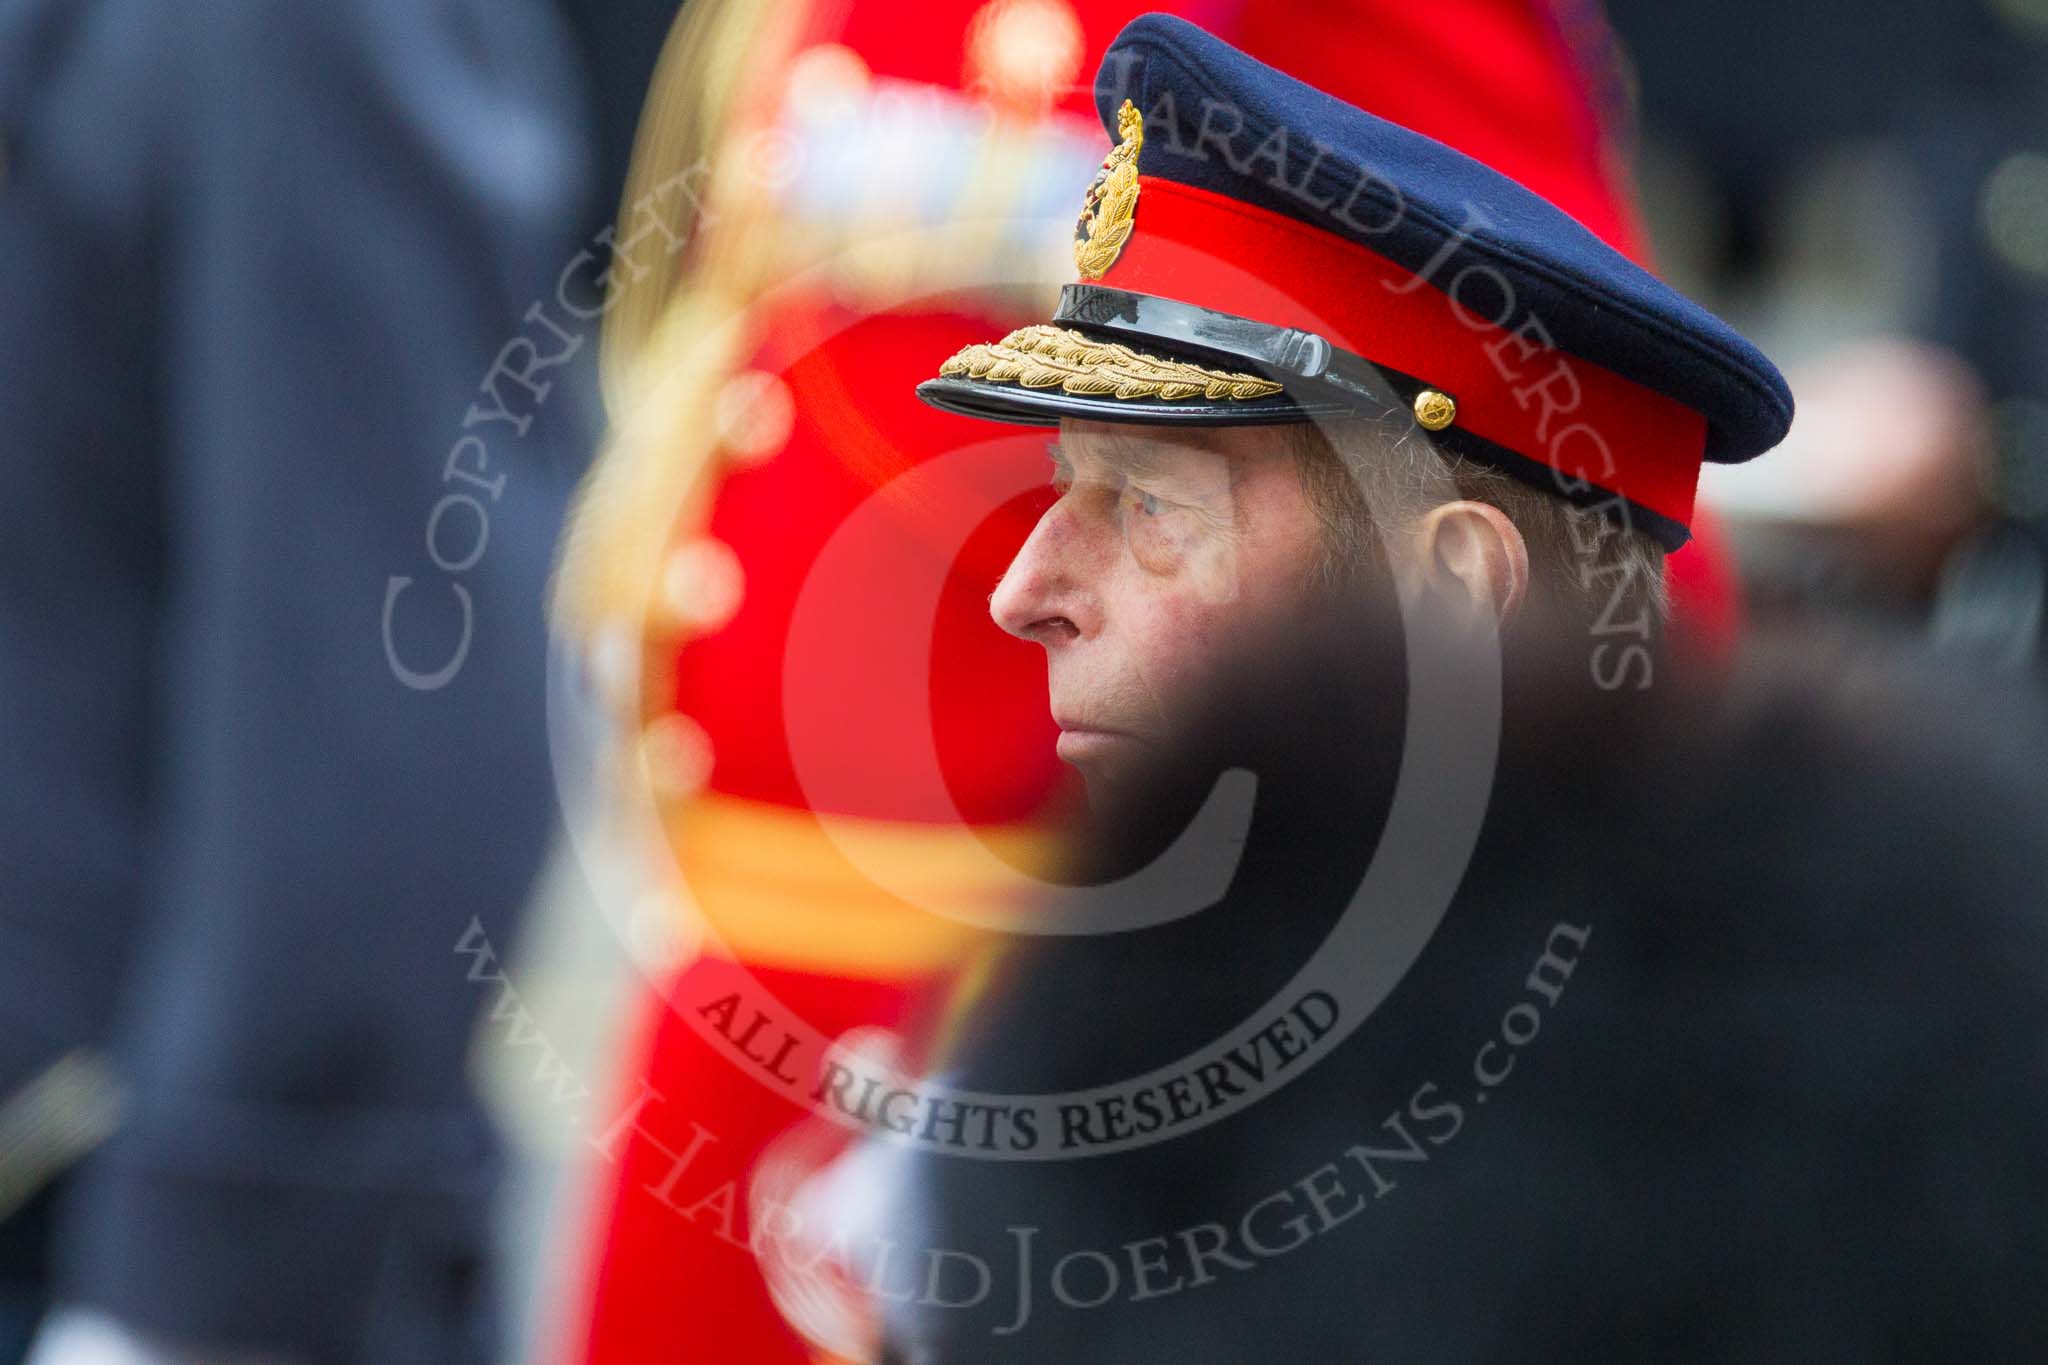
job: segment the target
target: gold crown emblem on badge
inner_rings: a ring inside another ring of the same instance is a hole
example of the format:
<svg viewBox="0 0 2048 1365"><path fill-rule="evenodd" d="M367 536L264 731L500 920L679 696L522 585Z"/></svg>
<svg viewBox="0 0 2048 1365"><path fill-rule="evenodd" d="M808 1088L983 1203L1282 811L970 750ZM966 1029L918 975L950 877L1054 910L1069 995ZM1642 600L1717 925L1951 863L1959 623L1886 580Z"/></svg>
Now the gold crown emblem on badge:
<svg viewBox="0 0 2048 1365"><path fill-rule="evenodd" d="M1112 266L1133 230L1133 220L1139 192L1137 158L1143 142L1144 120L1130 100L1124 100L1117 113L1118 143L1110 150L1088 188L1077 222L1073 252L1076 265L1083 278L1098 279Z"/></svg>

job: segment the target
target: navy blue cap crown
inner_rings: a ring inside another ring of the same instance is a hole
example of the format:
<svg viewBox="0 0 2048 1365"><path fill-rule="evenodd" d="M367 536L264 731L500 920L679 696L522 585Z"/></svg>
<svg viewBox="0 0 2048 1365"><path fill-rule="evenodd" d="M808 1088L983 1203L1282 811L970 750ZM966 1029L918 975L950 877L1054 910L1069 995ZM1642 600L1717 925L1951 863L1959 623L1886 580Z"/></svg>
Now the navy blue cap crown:
<svg viewBox="0 0 2048 1365"><path fill-rule="evenodd" d="M1154 12L1131 21L1106 53L1096 88L1097 109L1114 137L1126 99L1145 115L1144 172L1270 209L1353 240L1408 270L1446 281L1477 264L1507 280L1520 312L1539 318L1556 347L1674 400L1707 419L1705 459L1736 463L1768 450L1785 438L1793 416L1792 396L1777 367L1727 324L1664 284L1554 205L1503 174L1432 139L1386 121L1266 66L1184 20Z"/></svg>

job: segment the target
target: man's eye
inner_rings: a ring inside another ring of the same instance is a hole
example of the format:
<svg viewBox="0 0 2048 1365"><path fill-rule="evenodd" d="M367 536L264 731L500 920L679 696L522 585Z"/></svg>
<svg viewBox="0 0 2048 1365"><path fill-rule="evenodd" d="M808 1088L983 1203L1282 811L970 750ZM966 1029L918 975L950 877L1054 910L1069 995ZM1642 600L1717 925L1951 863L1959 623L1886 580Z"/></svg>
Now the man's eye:
<svg viewBox="0 0 2048 1365"><path fill-rule="evenodd" d="M1159 517L1169 506L1154 494L1138 488L1129 488L1127 492L1127 500L1138 513L1146 517Z"/></svg>
<svg viewBox="0 0 2048 1365"><path fill-rule="evenodd" d="M1197 531L1178 504L1141 488L1127 484L1120 499L1119 518L1127 544L1137 562L1151 572L1162 574L1171 573L1187 552Z"/></svg>

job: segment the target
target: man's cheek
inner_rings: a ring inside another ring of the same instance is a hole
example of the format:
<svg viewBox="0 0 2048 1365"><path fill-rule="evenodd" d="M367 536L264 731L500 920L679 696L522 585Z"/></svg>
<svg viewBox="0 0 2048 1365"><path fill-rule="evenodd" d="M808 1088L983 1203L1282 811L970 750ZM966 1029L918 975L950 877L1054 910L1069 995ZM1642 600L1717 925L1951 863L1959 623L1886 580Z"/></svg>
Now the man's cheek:
<svg viewBox="0 0 2048 1365"><path fill-rule="evenodd" d="M1205 608L1221 607L1237 601L1241 595L1243 583L1240 546L1227 538L1204 535L1190 537L1184 547L1181 561L1183 583L1188 596Z"/></svg>
<svg viewBox="0 0 2048 1365"><path fill-rule="evenodd" d="M1224 620L1214 604L1183 584L1182 590L1156 598L1150 609L1146 628L1136 643L1137 670L1162 713L1172 711L1176 702L1213 673L1230 643Z"/></svg>
<svg viewBox="0 0 2048 1365"><path fill-rule="evenodd" d="M1241 547L1234 536L1216 525L1216 519L1191 508L1176 508L1154 518L1132 514L1125 528L1132 561L1146 578L1145 591L1185 593L1206 604L1219 604L1235 600L1242 590Z"/></svg>

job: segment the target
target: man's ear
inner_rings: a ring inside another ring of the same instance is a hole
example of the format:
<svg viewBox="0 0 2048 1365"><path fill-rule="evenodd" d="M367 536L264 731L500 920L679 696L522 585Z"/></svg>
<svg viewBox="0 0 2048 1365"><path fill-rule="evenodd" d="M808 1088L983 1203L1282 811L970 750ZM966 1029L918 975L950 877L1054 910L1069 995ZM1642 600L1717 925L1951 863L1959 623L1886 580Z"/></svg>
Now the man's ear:
<svg viewBox="0 0 2048 1365"><path fill-rule="evenodd" d="M1472 500L1460 500L1436 506L1416 521L1414 535L1415 564L1429 586L1490 615L1496 622L1506 622L1526 597L1529 575L1527 546L1521 532L1507 515L1489 504Z"/></svg>

